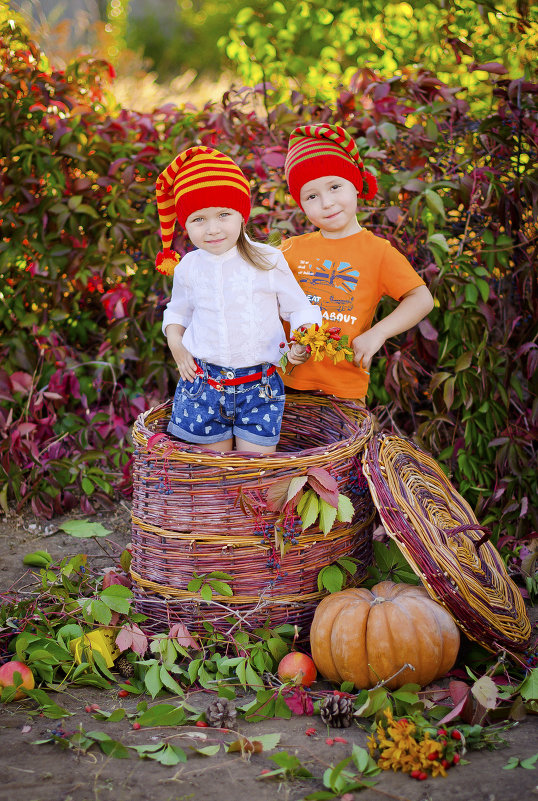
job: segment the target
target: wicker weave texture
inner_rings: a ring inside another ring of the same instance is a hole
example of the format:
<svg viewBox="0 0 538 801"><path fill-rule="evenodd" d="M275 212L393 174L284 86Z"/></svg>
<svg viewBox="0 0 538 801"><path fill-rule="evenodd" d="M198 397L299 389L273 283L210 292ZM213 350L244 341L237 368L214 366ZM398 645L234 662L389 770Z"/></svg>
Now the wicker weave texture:
<svg viewBox="0 0 538 801"><path fill-rule="evenodd" d="M490 651L524 649L529 641L531 630L522 595L507 573L503 561L466 501L455 489L434 459L408 440L396 436L376 435L366 446L363 461L364 473L387 533L395 541L409 563L422 580L431 597L443 604L463 631Z"/></svg>
<svg viewBox="0 0 538 801"><path fill-rule="evenodd" d="M135 444L132 545L133 551L132 572L138 609L148 615L150 628L161 629L179 618L197 629L207 620L218 627L229 626L225 618L236 612L253 628L270 619L272 626L285 621L307 626L321 597L317 587L317 576L320 570L341 556L353 556L360 561L355 580L362 580L371 561L371 522L375 512L361 466L361 454L372 433L372 419L368 412L350 403L337 404L322 396L292 395L287 399L279 452L264 456L243 453L215 454L176 440L164 433L172 406L169 402L139 416L132 431ZM353 501L355 513L352 523L337 523L326 536L314 525L301 534L298 519L288 518L284 524L293 543L283 558L275 553L273 531L278 515L266 509L266 491L275 481L305 474L310 467L324 467L337 479L339 490ZM199 576L218 570L231 574L232 598L214 595L210 604L200 601L199 596L186 589L195 571Z"/></svg>

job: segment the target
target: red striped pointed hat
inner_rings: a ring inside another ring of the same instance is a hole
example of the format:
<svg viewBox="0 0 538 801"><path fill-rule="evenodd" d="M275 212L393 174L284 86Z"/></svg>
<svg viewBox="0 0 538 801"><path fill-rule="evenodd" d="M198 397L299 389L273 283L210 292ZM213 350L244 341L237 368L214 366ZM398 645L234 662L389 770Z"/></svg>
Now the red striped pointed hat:
<svg viewBox="0 0 538 801"><path fill-rule="evenodd" d="M300 207L300 190L306 182L325 176L334 175L350 180L358 191L358 197L367 200L373 199L377 191L377 182L374 176L365 169L357 147L351 136L342 127L323 123L297 127L290 135L289 146L285 164L285 173L290 193Z"/></svg>
<svg viewBox="0 0 538 801"><path fill-rule="evenodd" d="M188 216L199 209L217 206L235 209L240 212L247 223L251 206L249 182L241 170L230 157L214 149L203 146L194 146L180 153L168 167L161 173L156 183L157 205L163 248L156 256L156 267L162 274L171 275L180 258L171 248L176 220L183 226Z"/></svg>

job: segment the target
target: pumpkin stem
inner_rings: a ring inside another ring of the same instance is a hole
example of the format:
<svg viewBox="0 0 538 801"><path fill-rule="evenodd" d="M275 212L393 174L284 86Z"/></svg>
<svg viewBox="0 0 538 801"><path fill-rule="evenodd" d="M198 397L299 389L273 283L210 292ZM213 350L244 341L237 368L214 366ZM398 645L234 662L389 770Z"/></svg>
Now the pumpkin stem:
<svg viewBox="0 0 538 801"><path fill-rule="evenodd" d="M386 601L386 600L384 597L380 596L375 596L372 602L371 601L371 606L377 605Z"/></svg>

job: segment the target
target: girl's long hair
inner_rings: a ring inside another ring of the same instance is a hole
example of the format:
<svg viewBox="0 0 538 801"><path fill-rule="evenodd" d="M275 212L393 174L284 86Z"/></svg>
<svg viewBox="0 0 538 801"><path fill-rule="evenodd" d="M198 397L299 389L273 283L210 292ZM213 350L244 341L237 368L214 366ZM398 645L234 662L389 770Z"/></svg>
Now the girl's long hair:
<svg viewBox="0 0 538 801"><path fill-rule="evenodd" d="M269 260L267 256L251 242L247 239L244 222L242 223L241 230L237 242L237 248L241 257L258 269L265 270L270 270L274 268L275 264Z"/></svg>

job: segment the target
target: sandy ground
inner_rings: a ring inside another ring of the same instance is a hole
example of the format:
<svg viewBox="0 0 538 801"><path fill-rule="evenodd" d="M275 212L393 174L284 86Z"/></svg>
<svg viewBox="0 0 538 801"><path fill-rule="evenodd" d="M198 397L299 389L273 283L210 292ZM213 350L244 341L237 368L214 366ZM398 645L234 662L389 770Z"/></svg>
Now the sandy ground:
<svg viewBox="0 0 538 801"><path fill-rule="evenodd" d="M83 708L95 702L104 710L110 711L121 706L128 711L134 711L137 700L119 698L115 686L107 690L79 687L53 697L74 715L63 722L66 730L75 730L81 723L86 730L101 730L128 746L145 744L166 738L188 751L187 763L168 768L150 760L111 758L93 750L82 755L49 744L36 746L33 741L45 738L58 721L28 715L29 702L15 702L0 708L0 801L204 801L298 801L308 793L324 789L321 780L277 782L257 779L262 770L275 767L266 754L255 754L249 759L222 751L214 757L203 757L188 748L201 742L189 735L207 733L211 742L231 742L237 735L191 727L134 730L128 720L111 723L94 720ZM468 752L468 763L451 770L447 777L417 782L399 773L385 772L377 776L375 787L357 792L344 800L382 801L521 801L538 797L538 762L535 770L503 770L510 757L527 758L538 752L538 725L536 717L529 717L505 734L509 746L495 751ZM32 577L21 562L24 554L39 549L48 550L54 558L86 552L103 568L111 563L94 541L77 540L57 530L58 520L51 522L11 517L0 519L1 558L0 571L0 590L4 592L14 583L29 590ZM318 717L295 716L290 720L271 720L256 724L238 723L238 730L249 738L263 733L280 732L281 740L277 748L296 755L316 777L321 777L325 769L348 756L353 742L365 747L367 733L357 725L350 729L331 733L345 736L349 744L326 745L327 730ZM124 504L115 513L100 516L99 520L112 531L111 539L120 545L128 544L130 534L129 507ZM206 694L200 692L189 695L189 702L204 710L210 700ZM313 725L318 736L307 737L304 732ZM173 700L159 697L158 702Z"/></svg>

